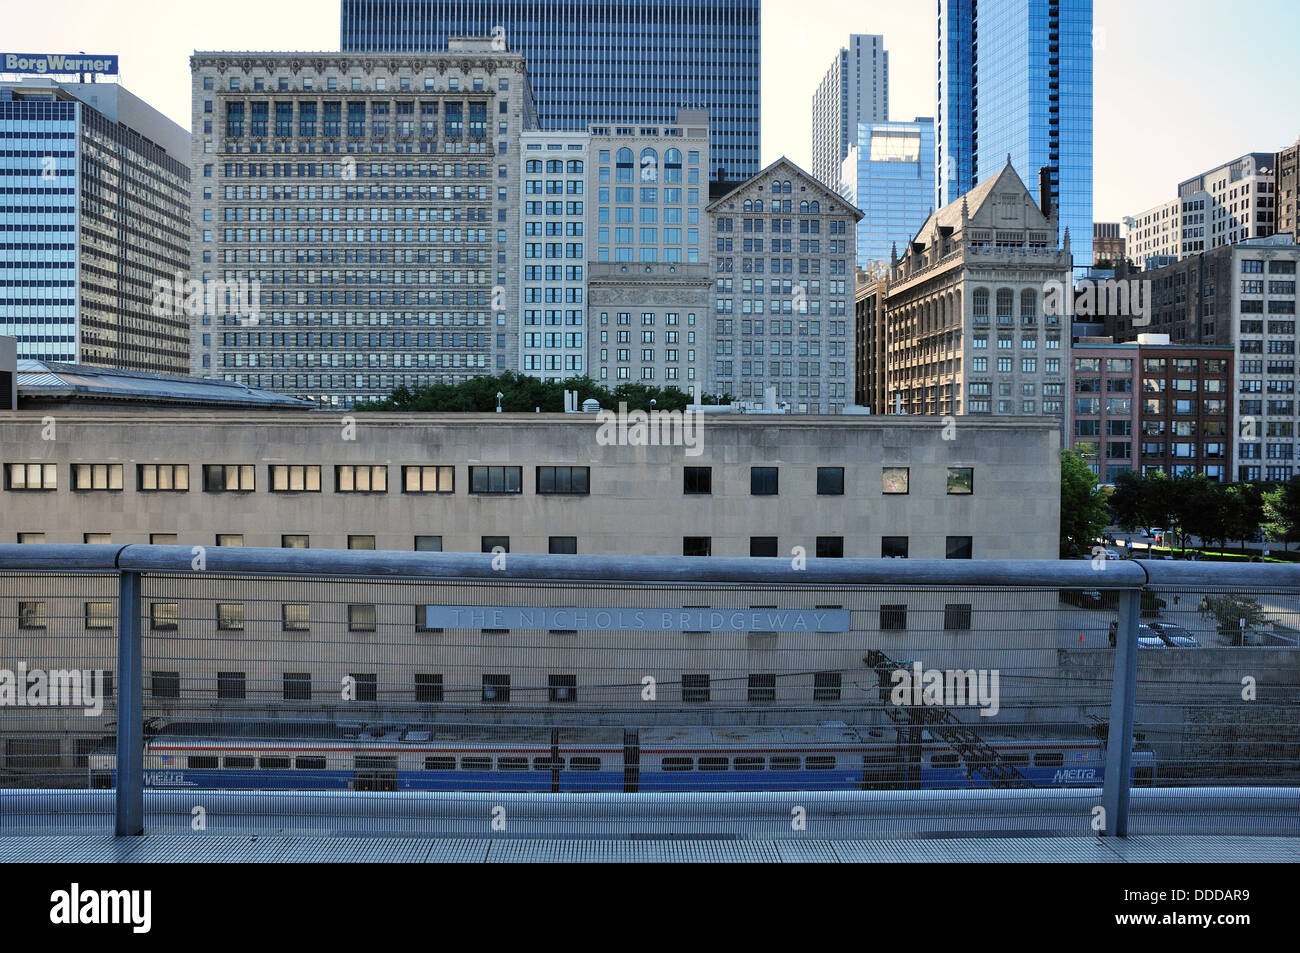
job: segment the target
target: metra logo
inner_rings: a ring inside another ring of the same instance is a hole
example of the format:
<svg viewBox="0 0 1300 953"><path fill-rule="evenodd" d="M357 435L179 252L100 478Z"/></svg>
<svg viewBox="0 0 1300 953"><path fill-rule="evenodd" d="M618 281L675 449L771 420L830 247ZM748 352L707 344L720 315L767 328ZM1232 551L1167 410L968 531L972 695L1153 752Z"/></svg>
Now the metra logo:
<svg viewBox="0 0 1300 953"><path fill-rule="evenodd" d="M146 772L144 775L145 784L149 786L173 786L186 784L182 773L176 772Z"/></svg>
<svg viewBox="0 0 1300 953"><path fill-rule="evenodd" d="M1087 781L1096 779L1097 773L1095 769L1071 769L1067 770L1059 770L1055 773L1053 783L1059 783L1067 781Z"/></svg>

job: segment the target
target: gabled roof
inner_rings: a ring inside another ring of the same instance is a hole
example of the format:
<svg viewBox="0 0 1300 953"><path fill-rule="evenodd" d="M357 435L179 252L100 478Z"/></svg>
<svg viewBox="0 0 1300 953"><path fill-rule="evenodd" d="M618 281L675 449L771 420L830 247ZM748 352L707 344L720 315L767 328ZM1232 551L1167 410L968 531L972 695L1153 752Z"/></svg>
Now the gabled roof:
<svg viewBox="0 0 1300 953"><path fill-rule="evenodd" d="M980 183L972 190L931 215L913 236L912 241L927 242L935 227L956 229L961 225L963 203L967 209L969 219L974 219L992 195L1002 192L1004 185L1029 195L1032 201L1033 197L1012 165L1009 156L1007 163L999 173Z"/></svg>
<svg viewBox="0 0 1300 953"><path fill-rule="evenodd" d="M834 202L831 208L838 208L842 212L854 215L857 220L861 220L865 215L835 191L783 155L766 167L730 191L711 202L706 208L706 212L712 212L719 208L724 201L733 201L741 197L748 190L753 191L757 181L771 172L783 167L792 177L800 177L808 182L810 188L818 192L813 196L821 201Z"/></svg>

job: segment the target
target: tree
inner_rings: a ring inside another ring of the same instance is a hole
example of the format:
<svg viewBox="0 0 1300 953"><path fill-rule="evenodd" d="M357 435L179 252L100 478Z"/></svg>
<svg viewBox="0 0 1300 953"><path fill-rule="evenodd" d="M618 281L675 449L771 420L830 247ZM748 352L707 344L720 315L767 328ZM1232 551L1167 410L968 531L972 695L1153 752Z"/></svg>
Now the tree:
<svg viewBox="0 0 1300 953"><path fill-rule="evenodd" d="M1221 596L1207 597L1209 607L1217 622L1218 631L1234 645L1241 645L1243 629L1253 628L1267 621L1267 613L1256 599L1235 594L1226 594Z"/></svg>
<svg viewBox="0 0 1300 953"><path fill-rule="evenodd" d="M1230 539L1241 540L1243 550L1247 541L1255 538L1264 519L1263 492L1257 484L1249 483L1229 485L1225 489L1225 529Z"/></svg>
<svg viewBox="0 0 1300 953"><path fill-rule="evenodd" d="M1271 540L1284 542L1284 548L1289 547L1289 543L1300 537L1300 477L1292 477L1290 480L1263 494L1263 509L1266 531Z"/></svg>
<svg viewBox="0 0 1300 953"><path fill-rule="evenodd" d="M1097 478L1082 457L1066 449L1061 454L1060 553L1063 558L1088 554L1097 539L1109 523L1109 515L1104 492L1098 484Z"/></svg>
<svg viewBox="0 0 1300 953"><path fill-rule="evenodd" d="M1138 529L1148 532L1154 528L1163 528L1169 524L1169 502L1168 479L1160 470L1144 477L1132 471L1124 471L1118 475L1109 502L1113 523L1128 533Z"/></svg>

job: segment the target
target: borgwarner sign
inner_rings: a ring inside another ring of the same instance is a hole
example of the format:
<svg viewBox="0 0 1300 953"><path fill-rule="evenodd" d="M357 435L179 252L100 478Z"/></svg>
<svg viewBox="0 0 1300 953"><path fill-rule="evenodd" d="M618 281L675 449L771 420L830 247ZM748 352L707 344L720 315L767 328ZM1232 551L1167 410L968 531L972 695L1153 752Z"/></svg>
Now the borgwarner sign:
<svg viewBox="0 0 1300 953"><path fill-rule="evenodd" d="M48 54L3 53L3 72L35 74L72 74L77 73L118 74L118 55L84 54L74 55Z"/></svg>

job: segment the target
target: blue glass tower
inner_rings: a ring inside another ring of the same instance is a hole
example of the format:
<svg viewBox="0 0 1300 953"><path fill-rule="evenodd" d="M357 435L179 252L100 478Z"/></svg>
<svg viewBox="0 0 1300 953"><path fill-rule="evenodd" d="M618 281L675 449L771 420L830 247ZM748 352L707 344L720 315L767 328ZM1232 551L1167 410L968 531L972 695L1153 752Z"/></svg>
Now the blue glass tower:
<svg viewBox="0 0 1300 953"><path fill-rule="evenodd" d="M539 124L543 130L581 130L592 122L672 123L679 108L704 108L711 114L711 179L745 180L760 170L760 0L659 0L651 5L635 0L341 0L341 50L345 52L411 52L446 51L448 36L500 36L511 51L523 53L538 106Z"/></svg>
<svg viewBox="0 0 1300 953"><path fill-rule="evenodd" d="M1093 0L939 0L938 112L936 126L937 208L949 204L1004 167L1007 155L1025 183L1037 183L1040 168L1050 167L1053 197L1063 227L1070 230L1075 262L1083 267L1092 263L1093 157Z"/></svg>
<svg viewBox="0 0 1300 953"><path fill-rule="evenodd" d="M858 224L857 265L865 269L870 265L890 262L893 247L897 245L900 255L932 211L935 194L935 172L934 119L926 117L910 122L857 123L856 141L844 163L841 179L845 196L865 214Z"/></svg>

